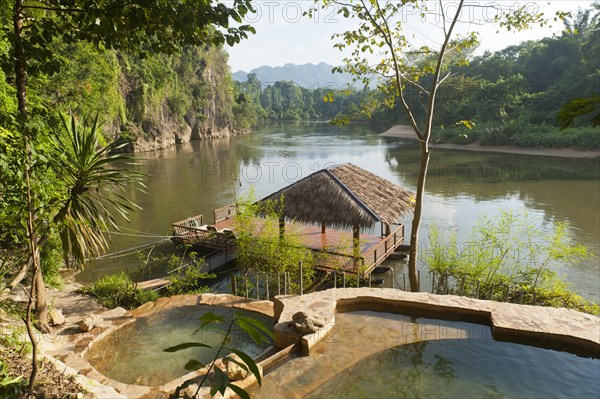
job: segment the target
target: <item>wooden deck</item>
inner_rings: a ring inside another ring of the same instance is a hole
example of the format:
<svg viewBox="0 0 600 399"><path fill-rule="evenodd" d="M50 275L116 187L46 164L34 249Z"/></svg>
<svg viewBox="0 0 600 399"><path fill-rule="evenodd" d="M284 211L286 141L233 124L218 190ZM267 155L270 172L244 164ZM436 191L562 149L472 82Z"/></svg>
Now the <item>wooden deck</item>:
<svg viewBox="0 0 600 399"><path fill-rule="evenodd" d="M306 225L295 223L286 223L286 231L294 231L298 233L303 245L317 253L317 268L323 270L367 274L389 257L395 250L403 244L404 234L404 225L395 226L389 235L384 237L367 234L360 234L360 258L354 259L353 255L353 242L352 231L327 228L326 233L321 232L321 226ZM175 242L194 245L199 247L225 250L230 251L235 248L235 240L231 234L225 234L221 232L229 230L235 234L234 215L230 206L214 211L215 221L212 225L204 225L202 215L197 216L174 224Z"/></svg>

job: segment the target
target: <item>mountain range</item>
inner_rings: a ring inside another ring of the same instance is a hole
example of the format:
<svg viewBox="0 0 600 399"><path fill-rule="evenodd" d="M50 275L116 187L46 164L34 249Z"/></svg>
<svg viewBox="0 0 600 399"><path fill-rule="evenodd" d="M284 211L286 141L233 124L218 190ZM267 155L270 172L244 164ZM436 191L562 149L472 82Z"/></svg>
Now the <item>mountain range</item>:
<svg viewBox="0 0 600 399"><path fill-rule="evenodd" d="M308 63L303 65L298 65L290 63L280 66L273 67L269 66L262 66L251 70L250 72L240 71L233 73L233 79L241 82L245 82L249 73L255 73L258 80L262 82L263 86L271 85L278 81L291 81L302 87L314 89L321 87L322 88L343 89L348 87L352 82L352 75L345 73L332 73L333 66L321 61L321 63L317 64Z"/></svg>

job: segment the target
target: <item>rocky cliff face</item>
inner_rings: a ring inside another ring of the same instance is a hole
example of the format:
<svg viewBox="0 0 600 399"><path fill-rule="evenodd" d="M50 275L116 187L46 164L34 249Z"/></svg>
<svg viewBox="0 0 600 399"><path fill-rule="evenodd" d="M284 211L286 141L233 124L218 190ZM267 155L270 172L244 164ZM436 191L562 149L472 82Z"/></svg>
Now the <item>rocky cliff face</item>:
<svg viewBox="0 0 600 399"><path fill-rule="evenodd" d="M121 92L126 104L127 122L121 124L118 135L133 139L133 143L125 150L135 152L140 152L156 150L192 140L200 140L224 137L245 133L233 127L233 108L234 101L232 77L227 62L227 54L220 48L185 48L180 55L168 56L157 56L153 59L143 60L121 55L120 60L122 67Z"/></svg>

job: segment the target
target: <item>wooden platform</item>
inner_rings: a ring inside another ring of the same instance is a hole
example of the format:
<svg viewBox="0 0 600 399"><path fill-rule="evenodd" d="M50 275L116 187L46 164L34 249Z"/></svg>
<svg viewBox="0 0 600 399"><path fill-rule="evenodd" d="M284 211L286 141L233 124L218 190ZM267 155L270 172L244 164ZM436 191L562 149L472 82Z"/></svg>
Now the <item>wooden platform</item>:
<svg viewBox="0 0 600 399"><path fill-rule="evenodd" d="M287 222L285 231L294 231L298 233L303 244L308 248L318 253L317 258L317 268L321 270L368 274L385 260L399 247L403 244L404 234L404 225L395 226L389 235L385 237L367 234L360 234L360 259L353 259L353 239L351 231L327 228L325 233L321 233L321 227ZM220 232L226 229L232 230L235 234L234 216L230 215L222 219L215 218L216 223L209 225L213 231L207 231L205 225L200 226L203 219L201 215L173 224L176 237L175 242L189 244L205 248L218 249L232 251L236 243ZM190 219L197 222L190 223Z"/></svg>
<svg viewBox="0 0 600 399"><path fill-rule="evenodd" d="M157 278L155 279L143 281L138 283L137 286L138 289L147 290L157 290L165 287L171 284L171 283L168 279L164 278Z"/></svg>

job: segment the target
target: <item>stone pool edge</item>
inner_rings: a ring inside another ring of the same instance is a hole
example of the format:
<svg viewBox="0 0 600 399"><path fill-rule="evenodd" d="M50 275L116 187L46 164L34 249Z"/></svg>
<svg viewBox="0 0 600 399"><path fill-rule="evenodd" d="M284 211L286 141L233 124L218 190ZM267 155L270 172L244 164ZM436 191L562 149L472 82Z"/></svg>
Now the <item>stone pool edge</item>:
<svg viewBox="0 0 600 399"><path fill-rule="evenodd" d="M348 288L344 289L330 289L300 296L277 296L274 302L276 324L274 330L276 348L284 348L296 342L300 343L302 354L309 355L316 344L326 338L334 329L336 312L346 312L356 310L370 310L411 315L436 319L472 322L490 326L492 336L496 339L561 350L579 354L600 357L600 318L570 309L545 307L498 302L451 295L439 295L427 293L415 293L383 288ZM302 334L294 327L293 316L298 312L303 312L320 326L314 333Z"/></svg>
<svg viewBox="0 0 600 399"><path fill-rule="evenodd" d="M189 373L179 378L157 387L127 384L111 379L100 372L84 358L85 354L98 342L116 330L132 322L137 318L174 307L202 305L225 306L260 313L273 318L273 303L268 301L261 301L225 294L209 294L191 295L187 294L160 298L156 301L147 303L130 311L118 308L99 314L104 320L99 326L89 332L71 335L69 341L59 346L49 345L46 351L47 357L62 368L69 368L86 380L85 386L89 388L94 387L94 396L109 398L149 398L166 397L180 385L187 380L203 375L203 369ZM235 383L243 388L256 383L255 377L251 376ZM200 393L201 397L209 391L210 387L203 387ZM217 365L221 364L219 359Z"/></svg>

